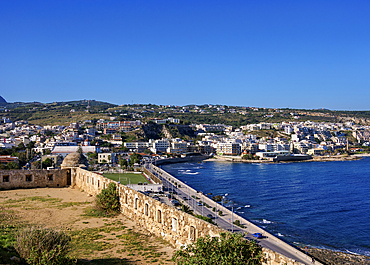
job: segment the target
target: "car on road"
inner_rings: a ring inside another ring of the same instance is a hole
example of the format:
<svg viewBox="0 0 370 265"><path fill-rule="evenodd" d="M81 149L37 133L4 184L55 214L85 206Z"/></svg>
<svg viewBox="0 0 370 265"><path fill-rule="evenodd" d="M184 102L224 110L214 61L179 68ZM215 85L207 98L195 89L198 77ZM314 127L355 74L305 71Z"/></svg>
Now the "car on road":
<svg viewBox="0 0 370 265"><path fill-rule="evenodd" d="M172 200L171 203L175 206L179 206L180 204L180 202L176 200Z"/></svg>
<svg viewBox="0 0 370 265"><path fill-rule="evenodd" d="M208 219L209 218L214 219L214 216L211 214L207 214Z"/></svg>
<svg viewBox="0 0 370 265"><path fill-rule="evenodd" d="M162 201L161 200L158 196L156 196L152 197L152 198L158 201Z"/></svg>
<svg viewBox="0 0 370 265"><path fill-rule="evenodd" d="M202 203L200 202L197 203L198 206L202 206Z"/></svg>
<svg viewBox="0 0 370 265"><path fill-rule="evenodd" d="M258 239L264 238L263 237L261 233L260 233L254 233L253 236Z"/></svg>
<svg viewBox="0 0 370 265"><path fill-rule="evenodd" d="M183 200L187 200L189 199L185 196L183 196Z"/></svg>

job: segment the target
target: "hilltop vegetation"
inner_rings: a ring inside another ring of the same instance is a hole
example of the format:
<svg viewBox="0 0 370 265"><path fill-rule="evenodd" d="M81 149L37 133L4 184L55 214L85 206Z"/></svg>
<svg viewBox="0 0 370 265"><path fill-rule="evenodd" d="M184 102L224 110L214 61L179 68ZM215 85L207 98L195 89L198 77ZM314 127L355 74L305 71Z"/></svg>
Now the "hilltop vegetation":
<svg viewBox="0 0 370 265"><path fill-rule="evenodd" d="M154 119L163 119L171 117L179 119L182 125L197 123L215 124L219 123L227 125L238 126L254 123L267 122L272 123L286 121L303 121L308 120L318 122L340 122L351 121L364 124L370 122L370 111L333 111L324 109L314 110L280 109L243 107L237 106L213 105L164 106L160 105L146 104L118 105L92 100L82 100L78 101L44 103L35 102L29 103L8 103L0 109L2 116L9 117L12 121L25 120L32 124L45 125L66 125L72 122L80 122L86 120L90 120L95 121L99 119L133 120L138 119L148 122ZM169 128L169 130L176 131L176 128Z"/></svg>

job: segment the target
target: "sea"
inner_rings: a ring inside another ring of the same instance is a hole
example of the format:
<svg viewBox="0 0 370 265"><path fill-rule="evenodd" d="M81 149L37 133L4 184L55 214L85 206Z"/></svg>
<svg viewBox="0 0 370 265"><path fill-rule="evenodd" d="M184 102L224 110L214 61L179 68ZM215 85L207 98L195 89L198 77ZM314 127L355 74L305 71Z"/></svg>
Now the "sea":
<svg viewBox="0 0 370 265"><path fill-rule="evenodd" d="M162 166L163 169L195 189L211 196L219 195L224 196L227 207L233 208L236 213L272 233L282 239L294 245L302 247L307 246L370 256L370 157L352 161L316 162L303 162L268 164L258 163L254 164L210 161L212 162L171 164Z"/></svg>

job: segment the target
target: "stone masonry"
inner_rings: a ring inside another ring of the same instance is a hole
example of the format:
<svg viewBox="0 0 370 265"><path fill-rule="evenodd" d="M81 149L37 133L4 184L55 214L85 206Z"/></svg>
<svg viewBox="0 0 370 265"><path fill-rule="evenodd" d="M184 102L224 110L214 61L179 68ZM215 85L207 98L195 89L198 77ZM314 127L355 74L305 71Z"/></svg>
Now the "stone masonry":
<svg viewBox="0 0 370 265"><path fill-rule="evenodd" d="M195 242L197 238L207 236L216 237L221 232L226 232L218 227L181 211L171 206L166 205L116 182L118 188L120 199L122 214L135 221L137 225L141 226L151 233L167 241L177 248ZM103 176L93 172L88 171L79 167L73 167L60 170L0 170L0 189L32 188L41 187L64 187L70 185L94 196L101 192L101 190L107 187L112 180L108 179ZM265 257L264 264L269 265L297 265L301 264L282 255L267 249L263 249Z"/></svg>

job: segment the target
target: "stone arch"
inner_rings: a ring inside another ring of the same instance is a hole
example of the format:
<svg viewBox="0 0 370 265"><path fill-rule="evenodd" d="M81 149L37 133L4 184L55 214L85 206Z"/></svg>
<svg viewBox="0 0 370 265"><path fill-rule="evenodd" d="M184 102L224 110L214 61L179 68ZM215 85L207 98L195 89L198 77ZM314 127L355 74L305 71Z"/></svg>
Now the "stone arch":
<svg viewBox="0 0 370 265"><path fill-rule="evenodd" d="M138 209L139 199L138 197L135 197L134 202L134 209L137 210Z"/></svg>
<svg viewBox="0 0 370 265"><path fill-rule="evenodd" d="M196 228L194 226L190 226L189 229L189 240L191 241L195 241L196 239Z"/></svg>
<svg viewBox="0 0 370 265"><path fill-rule="evenodd" d="M157 211L157 221L158 223L162 223L162 212L159 208Z"/></svg>
<svg viewBox="0 0 370 265"><path fill-rule="evenodd" d="M149 216L149 204L147 203L145 203L144 208L144 214L145 216Z"/></svg>
<svg viewBox="0 0 370 265"><path fill-rule="evenodd" d="M172 228L172 231L177 232L178 230L178 219L176 217L172 217L171 221L172 219L172 226L171 224Z"/></svg>

